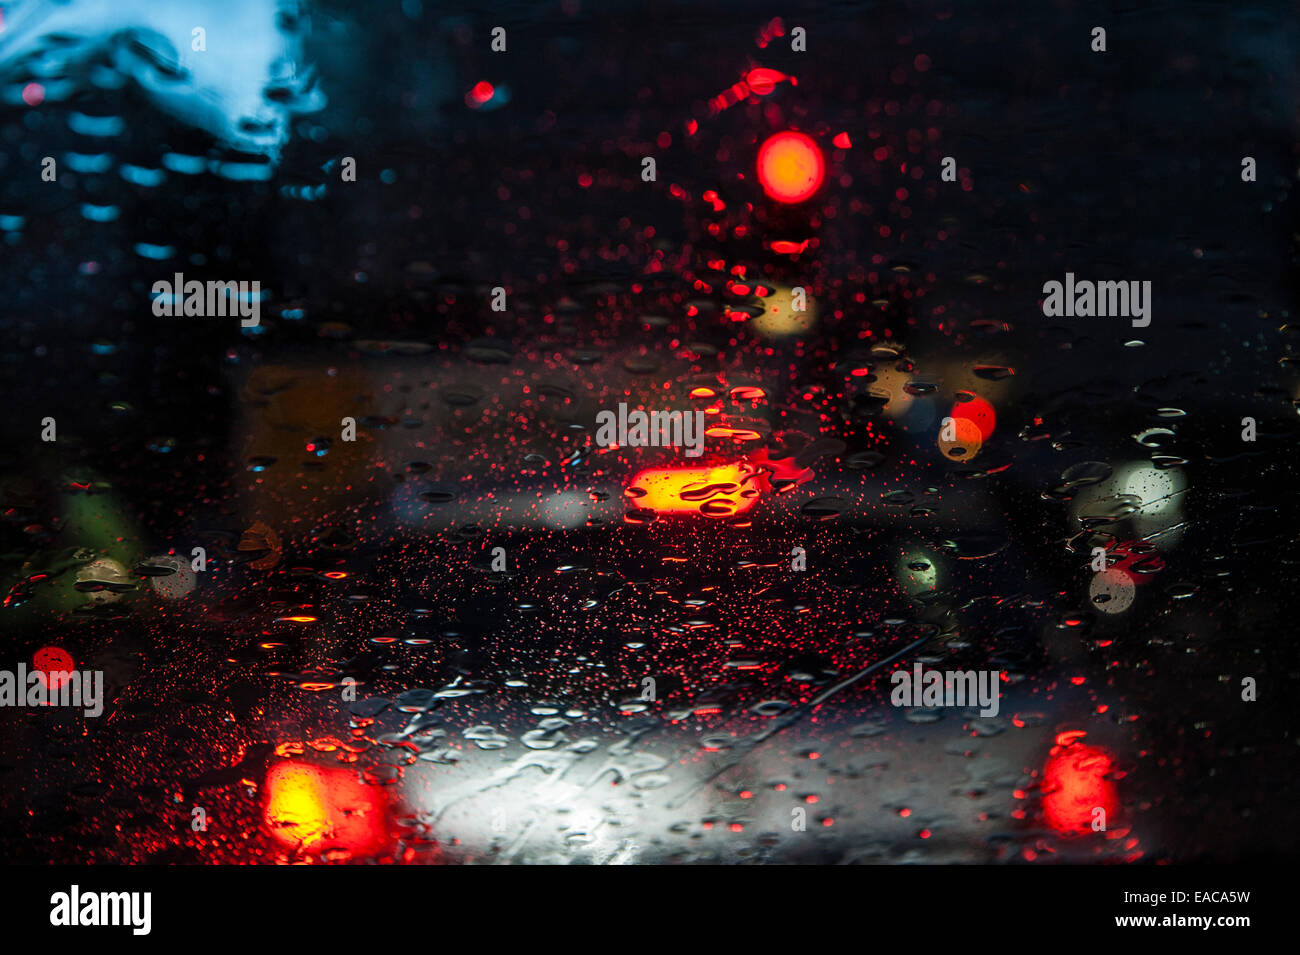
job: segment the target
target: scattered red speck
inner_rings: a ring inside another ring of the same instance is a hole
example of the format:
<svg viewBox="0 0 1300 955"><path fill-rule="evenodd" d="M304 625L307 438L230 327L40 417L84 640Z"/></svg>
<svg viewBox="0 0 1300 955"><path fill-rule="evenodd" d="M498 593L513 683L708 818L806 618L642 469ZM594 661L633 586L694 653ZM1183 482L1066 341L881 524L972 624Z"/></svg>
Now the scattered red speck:
<svg viewBox="0 0 1300 955"><path fill-rule="evenodd" d="M744 827L742 823L732 823L728 825L731 832L742 832Z"/></svg>
<svg viewBox="0 0 1300 955"><path fill-rule="evenodd" d="M836 148L842 149L846 150L852 148L852 143L848 133L842 131L834 137L833 142Z"/></svg>
<svg viewBox="0 0 1300 955"><path fill-rule="evenodd" d="M591 187L594 181L592 176L588 173L584 172L579 175L578 180L580 187L585 189Z"/></svg>
<svg viewBox="0 0 1300 955"><path fill-rule="evenodd" d="M913 812L908 808L901 808L899 812L900 817L906 818L910 816Z"/></svg>
<svg viewBox="0 0 1300 955"><path fill-rule="evenodd" d="M698 130L698 122L693 119L686 121L685 127L688 136L694 136Z"/></svg>
<svg viewBox="0 0 1300 955"><path fill-rule="evenodd" d="M1073 685L1078 686L1082 685L1086 682L1086 678L1083 676L1073 676L1070 681Z"/></svg>
<svg viewBox="0 0 1300 955"><path fill-rule="evenodd" d="M918 72L924 72L928 71L931 65L931 60L929 56L925 54L919 54L914 58L913 67Z"/></svg>
<svg viewBox="0 0 1300 955"><path fill-rule="evenodd" d="M931 830L927 829L922 829L918 834L921 839L929 839L931 836Z"/></svg>
<svg viewBox="0 0 1300 955"><path fill-rule="evenodd" d="M38 106L43 102L45 94L44 88L40 83L32 82L24 86L21 96L25 104L32 107Z"/></svg>
<svg viewBox="0 0 1300 955"><path fill-rule="evenodd" d="M819 797L814 794L806 797L804 801L810 804L815 804L819 802Z"/></svg>

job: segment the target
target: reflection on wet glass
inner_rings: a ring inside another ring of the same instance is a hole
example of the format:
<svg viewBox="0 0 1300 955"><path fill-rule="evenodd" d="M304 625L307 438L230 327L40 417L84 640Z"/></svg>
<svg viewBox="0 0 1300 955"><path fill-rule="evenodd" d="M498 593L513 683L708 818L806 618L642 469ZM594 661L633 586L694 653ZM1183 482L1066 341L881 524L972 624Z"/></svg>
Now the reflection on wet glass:
<svg viewBox="0 0 1300 955"><path fill-rule="evenodd" d="M1267 843L1295 747L1270 735L1279 702L1244 703L1242 681L1288 661L1283 610L1297 551L1286 501L1295 475L1294 325L1275 264L1290 180L1280 180L1232 249L1192 248L1190 212L1166 187L1168 156L1138 162L1123 190L1076 168L1129 160L1081 143L1061 114L1080 81L1057 63L992 64L928 5L914 17L826 14L844 49L814 58L790 50L786 23L759 20L747 34L628 37L595 14L561 13L511 34L512 56L492 58L484 24L408 2L374 13L285 2L4 4L4 136L27 178L4 185L0 221L9 298L3 371L11 409L0 467L7 663L56 690L70 669L103 672L105 715L0 698L0 814L43 838L5 844L11 859L174 862L1094 862L1222 859ZM1127 275L1115 260L1145 267L1159 304L1139 340L1126 320L1044 316L1038 288L1063 273ZM151 287L184 279L261 282L260 320L152 311ZM890 674L913 669L998 674L999 707L891 704ZM703 414L703 456L666 444L597 441L597 415L622 407ZM1162 117L1237 150L1239 111L1198 99L1222 67L1205 63L1168 81L1190 113ZM1282 104L1260 102L1258 152L1276 148ZM989 90L1031 81L1045 90L1004 112ZM1198 223L1243 215L1221 189L1197 208ZM1254 779L1264 808L1237 819L1240 773ZM1211 21L1174 12L1194 34L1218 37ZM1237 53L1266 59L1247 32Z"/></svg>

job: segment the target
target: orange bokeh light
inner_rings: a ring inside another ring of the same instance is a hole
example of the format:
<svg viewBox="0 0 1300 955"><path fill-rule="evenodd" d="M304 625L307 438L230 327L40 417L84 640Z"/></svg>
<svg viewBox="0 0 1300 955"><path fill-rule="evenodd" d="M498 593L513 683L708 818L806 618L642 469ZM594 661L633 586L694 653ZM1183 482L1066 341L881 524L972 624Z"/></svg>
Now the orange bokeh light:
<svg viewBox="0 0 1300 955"><path fill-rule="evenodd" d="M264 814L266 824L277 840L286 845L309 850L342 849L354 854L363 854L380 848L385 842L387 798L384 792L359 780L355 770L294 762L275 764L266 777L267 799Z"/></svg>
<svg viewBox="0 0 1300 955"><path fill-rule="evenodd" d="M658 468L641 471L632 480L626 493L629 499L635 506L661 513L702 513L712 516L728 516L748 510L758 498L761 489L759 472L742 464L727 464L714 467Z"/></svg>
<svg viewBox="0 0 1300 955"><path fill-rule="evenodd" d="M820 149L810 137L800 132L786 131L771 136L763 143L758 154L758 178L766 194L779 202L796 203L809 199L820 187L825 179L825 163Z"/></svg>
<svg viewBox="0 0 1300 955"><path fill-rule="evenodd" d="M793 458L771 458L766 448L742 461L714 466L658 468L645 469L635 475L624 492L631 506L666 514L695 513L722 519L746 511L764 494L796 486L812 479L813 471L796 464Z"/></svg>

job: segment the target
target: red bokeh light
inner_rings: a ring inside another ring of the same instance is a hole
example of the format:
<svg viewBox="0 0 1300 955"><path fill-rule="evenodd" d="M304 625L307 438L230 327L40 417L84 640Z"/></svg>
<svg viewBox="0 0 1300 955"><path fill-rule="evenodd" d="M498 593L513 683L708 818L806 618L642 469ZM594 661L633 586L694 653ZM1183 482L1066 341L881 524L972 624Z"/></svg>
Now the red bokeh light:
<svg viewBox="0 0 1300 955"><path fill-rule="evenodd" d="M953 408L951 416L955 419L968 421L977 428L982 442L987 442L994 432L996 425L996 412L992 404L981 397L973 396L970 400L957 402Z"/></svg>
<svg viewBox="0 0 1300 955"><path fill-rule="evenodd" d="M1112 757L1101 748L1073 741L1053 747L1044 771L1042 790L1044 818L1048 825L1062 835L1073 836L1091 833L1095 809L1104 810L1106 825L1110 826L1118 807L1116 788L1110 776L1113 766Z"/></svg>
<svg viewBox="0 0 1300 955"><path fill-rule="evenodd" d="M477 108L489 102L495 94L495 88L490 82L484 81L478 81L466 95L466 103L473 108Z"/></svg>
<svg viewBox="0 0 1300 955"><path fill-rule="evenodd" d="M32 670L40 673L45 687L49 690L59 690L70 678L70 673L75 669L75 662L68 652L58 647L48 646L37 650L33 657Z"/></svg>
<svg viewBox="0 0 1300 955"><path fill-rule="evenodd" d="M825 163L821 150L809 136L796 131L785 131L768 138L760 148L758 155L758 178L766 194L779 202L790 203L802 202L815 194L825 180Z"/></svg>

